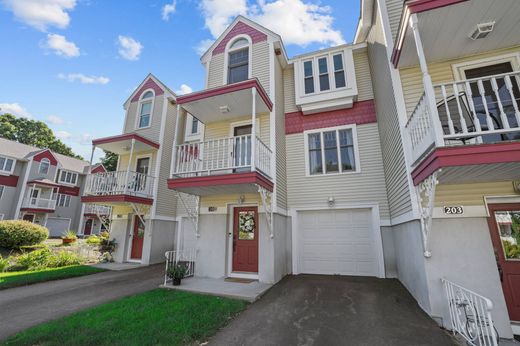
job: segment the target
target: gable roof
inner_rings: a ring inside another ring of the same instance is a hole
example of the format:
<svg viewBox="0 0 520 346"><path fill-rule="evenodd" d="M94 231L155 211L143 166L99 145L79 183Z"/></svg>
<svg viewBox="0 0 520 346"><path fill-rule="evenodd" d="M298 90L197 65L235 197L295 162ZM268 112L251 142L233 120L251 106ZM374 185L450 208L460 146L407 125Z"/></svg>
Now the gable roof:
<svg viewBox="0 0 520 346"><path fill-rule="evenodd" d="M151 73L149 73L142 81L138 86L131 94L124 103L123 105L125 109L127 108L129 103L133 101L134 97L141 93L140 92L144 91L143 87L146 89L150 88L145 85L150 79L156 85L160 88L162 89L163 93L166 93L168 97L169 96L176 100L177 95L169 88L156 77Z"/></svg>

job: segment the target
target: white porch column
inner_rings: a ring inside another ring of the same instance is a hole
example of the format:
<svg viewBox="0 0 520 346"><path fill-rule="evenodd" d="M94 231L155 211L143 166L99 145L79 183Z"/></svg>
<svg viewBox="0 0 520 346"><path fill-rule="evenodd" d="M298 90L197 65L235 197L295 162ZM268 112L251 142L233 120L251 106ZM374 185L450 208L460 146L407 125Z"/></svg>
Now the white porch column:
<svg viewBox="0 0 520 346"><path fill-rule="evenodd" d="M182 143L180 143L180 135L179 130L181 122L181 112L184 113L181 107L178 103L177 106L177 113L174 132L172 151L172 155L170 169L170 178L173 178L173 175L176 170L176 166L177 156L178 155L177 150L177 146Z"/></svg>
<svg viewBox="0 0 520 346"><path fill-rule="evenodd" d="M91 172L92 168L94 154L96 147L95 145L92 145L92 149L91 151L89 173Z"/></svg>
<svg viewBox="0 0 520 346"><path fill-rule="evenodd" d="M438 148L444 146L444 142L442 125L439 117L435 100L435 93L430 75L429 74L421 38L418 28L418 21L417 14L413 13L410 18L409 24L413 32L418 57L423 79L423 85L429 111L429 113L434 130L435 136L435 144Z"/></svg>
<svg viewBox="0 0 520 346"><path fill-rule="evenodd" d="M131 143L130 155L128 160L127 167L126 176L124 180L125 185L124 190L124 194L126 194L128 186L129 180L130 171L130 167L132 162L133 153L135 144L135 140L136 139L132 138Z"/></svg>
<svg viewBox="0 0 520 346"><path fill-rule="evenodd" d="M252 114L251 147L251 170L252 172L256 171L256 117L256 96L257 92L256 87L252 87Z"/></svg>

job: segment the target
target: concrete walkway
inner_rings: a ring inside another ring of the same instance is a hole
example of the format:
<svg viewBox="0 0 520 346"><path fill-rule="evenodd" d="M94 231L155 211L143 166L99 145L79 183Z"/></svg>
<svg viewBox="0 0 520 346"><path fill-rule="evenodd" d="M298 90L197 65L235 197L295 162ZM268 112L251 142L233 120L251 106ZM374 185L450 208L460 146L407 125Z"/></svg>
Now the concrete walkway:
<svg viewBox="0 0 520 346"><path fill-rule="evenodd" d="M421 310L413 298L397 280L354 277L298 275L287 277L268 291L265 295L209 340L210 345L352 345L458 345L456 341Z"/></svg>
<svg viewBox="0 0 520 346"><path fill-rule="evenodd" d="M75 278L53 281L27 286L8 289L0 291L0 340L27 328L74 313L81 310L123 297L147 291L158 287L164 281L164 264L119 271L111 271Z"/></svg>

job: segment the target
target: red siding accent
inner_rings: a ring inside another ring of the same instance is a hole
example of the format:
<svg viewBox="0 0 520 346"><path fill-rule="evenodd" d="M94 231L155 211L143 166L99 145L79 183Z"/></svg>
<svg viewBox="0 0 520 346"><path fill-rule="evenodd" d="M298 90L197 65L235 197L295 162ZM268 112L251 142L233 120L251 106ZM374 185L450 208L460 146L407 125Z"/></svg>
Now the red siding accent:
<svg viewBox="0 0 520 346"><path fill-rule="evenodd" d="M158 96L164 94L164 90L156 83L154 82L152 78L149 78L134 96L131 100L131 102L133 102L138 101L144 91L148 89L153 89L155 93L155 96Z"/></svg>
<svg viewBox="0 0 520 346"><path fill-rule="evenodd" d="M58 191L60 194L64 194L74 196L79 196L80 188L76 186L75 187L65 186L59 186Z"/></svg>
<svg viewBox="0 0 520 346"><path fill-rule="evenodd" d="M104 196L82 196L80 200L84 203L91 203L116 202L137 203L151 205L153 204L153 199L146 198L127 195L108 195Z"/></svg>
<svg viewBox="0 0 520 346"><path fill-rule="evenodd" d="M157 143L147 139L134 133L129 133L131 134L126 134L96 139L95 138L92 142L93 145L97 145L116 142L130 139L134 139L141 142L153 147L157 149L161 146Z"/></svg>
<svg viewBox="0 0 520 346"><path fill-rule="evenodd" d="M49 159L50 163L52 166L56 166L58 162L56 158L49 149L46 150L38 154L33 157L33 160L39 162L43 159L45 158Z"/></svg>
<svg viewBox="0 0 520 346"><path fill-rule="evenodd" d="M474 165L514 162L520 162L520 142L510 142L506 143L485 144L468 146L454 147L437 148L418 165L411 174L415 185L417 185L437 170L444 167L452 167Z"/></svg>
<svg viewBox="0 0 520 346"><path fill-rule="evenodd" d="M16 187L18 182L19 177L17 176L12 175L10 176L6 176L0 175L0 185L12 187Z"/></svg>
<svg viewBox="0 0 520 346"><path fill-rule="evenodd" d="M51 187L59 187L60 185L55 183L38 180L32 180L27 182L27 185L29 185L33 184L46 186Z"/></svg>
<svg viewBox="0 0 520 346"><path fill-rule="evenodd" d="M22 211L33 213L52 213L56 210L52 209L47 209L41 208L43 209L33 208L23 208L23 207L19 209Z"/></svg>
<svg viewBox="0 0 520 346"><path fill-rule="evenodd" d="M223 53L228 42L238 35L242 34L247 35L250 37L253 44L259 42L267 40L267 35L244 23L239 21L236 24L220 42L214 49L212 53L213 56L219 54Z"/></svg>
<svg viewBox="0 0 520 346"><path fill-rule="evenodd" d="M100 164L101 165L96 166L95 168L91 170L91 173L95 174L96 173L102 173L107 172L104 166Z"/></svg>
<svg viewBox="0 0 520 346"><path fill-rule="evenodd" d="M374 101L372 100L368 100L366 101L356 102L352 108L329 111L308 115L303 115L303 113L299 111L285 114L285 133L288 134L301 133L306 130L317 129L336 126L352 124L364 124L377 122Z"/></svg>
<svg viewBox="0 0 520 346"><path fill-rule="evenodd" d="M270 191L273 191L273 183L268 178L257 172L248 172L246 173L234 173L228 174L198 177L168 179L168 188L171 189L191 187L202 187L220 185L229 185L252 184L257 184L261 185Z"/></svg>

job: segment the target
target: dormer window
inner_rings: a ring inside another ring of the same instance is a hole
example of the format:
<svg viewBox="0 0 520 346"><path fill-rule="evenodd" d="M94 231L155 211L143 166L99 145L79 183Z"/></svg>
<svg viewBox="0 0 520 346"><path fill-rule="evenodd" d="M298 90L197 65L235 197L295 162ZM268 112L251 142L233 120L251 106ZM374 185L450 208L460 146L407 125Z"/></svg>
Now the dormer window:
<svg viewBox="0 0 520 346"><path fill-rule="evenodd" d="M154 92L150 90L142 93L141 99L139 103L138 124L138 128L146 128L150 126L153 107Z"/></svg>
<svg viewBox="0 0 520 346"><path fill-rule="evenodd" d="M50 160L46 158L44 158L40 161L39 170L39 174L47 175L49 170L50 164Z"/></svg>
<svg viewBox="0 0 520 346"><path fill-rule="evenodd" d="M238 38L229 46L228 51L228 77L227 83L230 84L240 82L249 79L249 41L244 38Z"/></svg>
<svg viewBox="0 0 520 346"><path fill-rule="evenodd" d="M320 87L320 91L330 90L329 76L328 71L327 60L326 56L318 59L319 77Z"/></svg>
<svg viewBox="0 0 520 346"><path fill-rule="evenodd" d="M314 93L314 82L313 71L312 60L310 60L304 62L304 78L305 94Z"/></svg>

